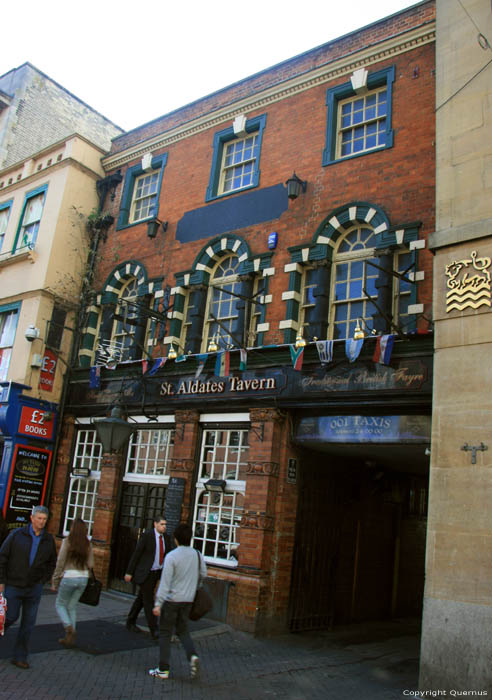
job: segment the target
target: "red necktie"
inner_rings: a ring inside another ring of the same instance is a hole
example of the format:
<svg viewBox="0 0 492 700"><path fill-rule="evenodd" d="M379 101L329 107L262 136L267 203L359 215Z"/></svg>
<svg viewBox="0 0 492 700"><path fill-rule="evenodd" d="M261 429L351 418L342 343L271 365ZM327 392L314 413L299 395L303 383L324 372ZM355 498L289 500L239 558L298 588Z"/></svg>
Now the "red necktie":
<svg viewBox="0 0 492 700"><path fill-rule="evenodd" d="M162 566L164 557L164 548L163 539L162 535L160 535L159 540L159 565Z"/></svg>

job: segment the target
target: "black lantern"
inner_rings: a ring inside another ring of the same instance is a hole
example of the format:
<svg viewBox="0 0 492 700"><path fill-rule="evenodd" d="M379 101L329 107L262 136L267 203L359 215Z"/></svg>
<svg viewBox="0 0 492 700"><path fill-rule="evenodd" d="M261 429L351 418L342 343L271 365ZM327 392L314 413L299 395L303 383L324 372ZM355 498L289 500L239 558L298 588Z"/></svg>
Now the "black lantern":
<svg viewBox="0 0 492 700"><path fill-rule="evenodd" d="M163 222L156 218L155 218L148 221L147 228L147 236L150 238L155 238L159 229L159 226L162 226L162 230L167 232L168 222Z"/></svg>
<svg viewBox="0 0 492 700"><path fill-rule="evenodd" d="M294 172L292 176L286 181L287 189L287 194L288 198L293 200L297 198L301 192L306 192L307 181L302 181Z"/></svg>
<svg viewBox="0 0 492 700"><path fill-rule="evenodd" d="M204 483L205 489L210 492L218 492L224 493L226 488L227 482L222 479L210 479Z"/></svg>
<svg viewBox="0 0 492 700"><path fill-rule="evenodd" d="M119 451L126 443L132 433L136 430L137 426L130 424L121 417L122 413L120 407L116 406L112 408L110 417L94 421L96 431L103 448L103 452L108 453L113 453Z"/></svg>

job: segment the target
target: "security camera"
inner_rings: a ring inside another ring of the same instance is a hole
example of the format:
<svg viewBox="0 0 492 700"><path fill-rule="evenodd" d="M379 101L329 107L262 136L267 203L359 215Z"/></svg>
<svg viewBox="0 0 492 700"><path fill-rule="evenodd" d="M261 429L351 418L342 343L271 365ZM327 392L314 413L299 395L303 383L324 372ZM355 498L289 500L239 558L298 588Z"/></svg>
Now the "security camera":
<svg viewBox="0 0 492 700"><path fill-rule="evenodd" d="M35 324L30 324L32 325L29 325L25 332L25 337L27 341L32 342L36 339L40 337L40 330L33 325Z"/></svg>

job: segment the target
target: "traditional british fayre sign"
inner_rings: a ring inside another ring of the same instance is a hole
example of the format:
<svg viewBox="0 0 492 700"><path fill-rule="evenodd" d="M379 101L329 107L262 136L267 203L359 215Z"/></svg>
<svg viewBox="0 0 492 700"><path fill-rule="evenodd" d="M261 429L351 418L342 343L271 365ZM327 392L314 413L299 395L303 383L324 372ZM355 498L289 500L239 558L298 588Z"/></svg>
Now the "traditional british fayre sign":
<svg viewBox="0 0 492 700"><path fill-rule="evenodd" d="M491 257L478 257L477 251L472 251L469 258L453 262L446 266L445 273L447 277L446 312L454 311L462 311L468 308L476 309L482 306L491 307Z"/></svg>

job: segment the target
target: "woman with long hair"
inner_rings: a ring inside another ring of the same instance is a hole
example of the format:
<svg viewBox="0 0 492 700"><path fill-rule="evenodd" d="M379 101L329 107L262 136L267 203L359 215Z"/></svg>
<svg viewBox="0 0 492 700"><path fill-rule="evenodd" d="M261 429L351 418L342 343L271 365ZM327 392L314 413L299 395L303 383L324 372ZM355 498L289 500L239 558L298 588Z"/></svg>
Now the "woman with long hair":
<svg viewBox="0 0 492 700"><path fill-rule="evenodd" d="M65 629L65 637L58 641L67 648L75 645L76 621L76 606L87 584L90 569L94 567L94 560L91 542L88 537L88 531L86 523L80 518L76 518L72 523L69 535L63 541L58 555L56 567L52 579L52 590L58 590L55 606L57 612Z"/></svg>

